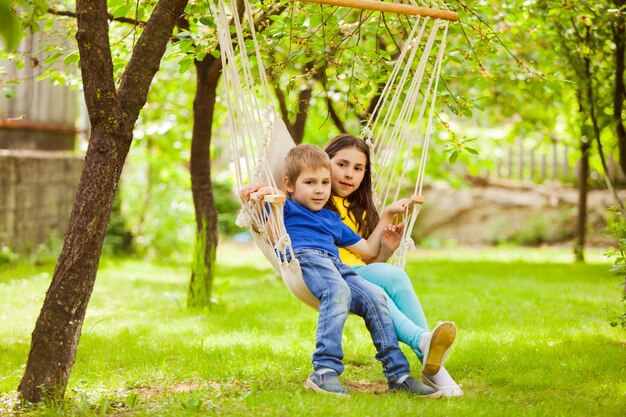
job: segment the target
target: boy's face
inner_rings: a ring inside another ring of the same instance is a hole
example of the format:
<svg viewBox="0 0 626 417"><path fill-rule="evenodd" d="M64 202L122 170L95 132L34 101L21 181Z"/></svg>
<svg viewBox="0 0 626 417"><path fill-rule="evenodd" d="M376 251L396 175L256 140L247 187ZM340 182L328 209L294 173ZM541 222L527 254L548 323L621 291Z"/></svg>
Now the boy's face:
<svg viewBox="0 0 626 417"><path fill-rule="evenodd" d="M326 168L318 168L311 170L304 170L297 178L295 184L290 183L285 177L285 183L286 189L290 194L292 200L312 211L318 211L322 209L329 199L331 191L331 172Z"/></svg>

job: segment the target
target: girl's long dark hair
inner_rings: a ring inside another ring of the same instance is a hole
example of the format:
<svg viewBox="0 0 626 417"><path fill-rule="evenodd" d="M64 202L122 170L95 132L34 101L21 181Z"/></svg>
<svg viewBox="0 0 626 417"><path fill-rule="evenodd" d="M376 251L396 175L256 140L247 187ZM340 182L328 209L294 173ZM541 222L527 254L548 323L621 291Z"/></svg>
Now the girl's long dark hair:
<svg viewBox="0 0 626 417"><path fill-rule="evenodd" d="M353 135L347 134L340 134L331 139L324 149L331 159L342 149L351 148L355 148L363 153L366 157L366 163L364 177L359 187L345 198L348 203L346 206L348 214L352 216L357 225L358 233L365 238L369 237L379 220L379 217L373 200L371 174L371 164L370 151L368 145L361 139Z"/></svg>

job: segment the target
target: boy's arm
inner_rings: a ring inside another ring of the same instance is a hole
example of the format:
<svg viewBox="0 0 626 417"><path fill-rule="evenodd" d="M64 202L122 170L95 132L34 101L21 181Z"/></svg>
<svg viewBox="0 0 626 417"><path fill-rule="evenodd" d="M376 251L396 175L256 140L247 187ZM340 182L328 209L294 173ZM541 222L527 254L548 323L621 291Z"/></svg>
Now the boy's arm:
<svg viewBox="0 0 626 417"><path fill-rule="evenodd" d="M271 218L276 218L277 210L282 210L286 198L283 192L263 183L255 183L244 186L240 191L240 196L242 200L249 202L253 200L256 204L257 215L253 217L252 225L257 233L261 233L261 229L265 230L265 235L269 243L274 244L281 236L276 236L276 232L268 220Z"/></svg>

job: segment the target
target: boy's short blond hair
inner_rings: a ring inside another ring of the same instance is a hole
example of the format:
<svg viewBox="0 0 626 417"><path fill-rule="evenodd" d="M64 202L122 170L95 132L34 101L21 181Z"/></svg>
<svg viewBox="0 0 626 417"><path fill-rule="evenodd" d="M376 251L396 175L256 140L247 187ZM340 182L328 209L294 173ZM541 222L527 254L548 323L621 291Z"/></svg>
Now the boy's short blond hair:
<svg viewBox="0 0 626 417"><path fill-rule="evenodd" d="M326 168L331 172L331 164L329 156L319 147L309 144L300 144L290 150L285 158L285 176L290 184L295 184L297 179L301 173L307 170L315 170L321 168Z"/></svg>

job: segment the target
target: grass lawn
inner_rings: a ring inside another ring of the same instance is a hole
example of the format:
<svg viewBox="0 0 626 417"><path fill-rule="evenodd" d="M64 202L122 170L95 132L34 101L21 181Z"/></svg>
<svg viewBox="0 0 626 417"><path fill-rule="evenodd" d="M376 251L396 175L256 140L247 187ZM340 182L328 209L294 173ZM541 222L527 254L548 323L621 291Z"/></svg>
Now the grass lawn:
<svg viewBox="0 0 626 417"><path fill-rule="evenodd" d="M184 266L166 266L134 261L103 260L85 320L79 348L65 402L19 412L12 407L28 353L30 336L50 280L52 268L21 267L0 272L0 415L55 416L59 415L190 416L202 415L231 416L248 415L273 416L626 416L626 330L609 327L610 310L619 311L619 279L608 275L609 263L596 253L587 265L572 265L568 249L510 249L426 251L413 254L406 266L432 326L438 320L454 320L460 331L446 366L464 388L465 397L449 399L419 399L406 394L388 394L380 363L374 360L375 351L361 318L350 316L344 334L346 372L340 377L352 394L350 398L329 397L305 390L301 385L311 370L310 357L313 349L317 314L291 296L253 247L225 245L219 251L215 305L210 311L189 311L184 307L189 270ZM414 354L403 345L416 377L421 367Z"/></svg>

